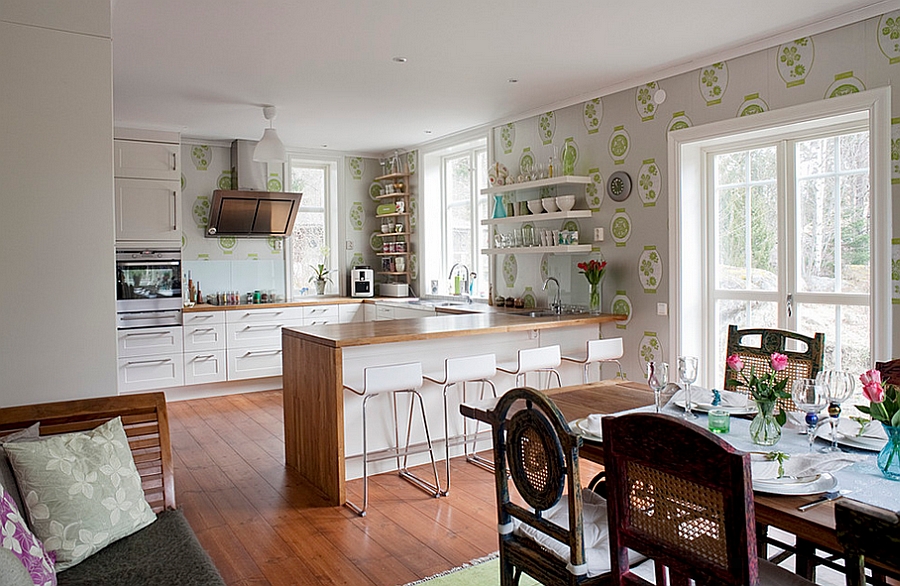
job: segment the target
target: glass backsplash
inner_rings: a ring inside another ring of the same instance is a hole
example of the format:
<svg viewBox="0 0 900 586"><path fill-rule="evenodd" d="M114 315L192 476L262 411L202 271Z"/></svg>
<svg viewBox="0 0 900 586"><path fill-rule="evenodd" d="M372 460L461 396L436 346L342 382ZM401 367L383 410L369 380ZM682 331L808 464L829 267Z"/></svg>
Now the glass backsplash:
<svg viewBox="0 0 900 586"><path fill-rule="evenodd" d="M228 261L206 260L183 261L183 268L185 279L190 277L196 285L199 281L201 292L205 296L219 292L236 291L243 296L256 290L274 292L278 301L285 301L285 273L284 260L268 260L247 261Z"/></svg>

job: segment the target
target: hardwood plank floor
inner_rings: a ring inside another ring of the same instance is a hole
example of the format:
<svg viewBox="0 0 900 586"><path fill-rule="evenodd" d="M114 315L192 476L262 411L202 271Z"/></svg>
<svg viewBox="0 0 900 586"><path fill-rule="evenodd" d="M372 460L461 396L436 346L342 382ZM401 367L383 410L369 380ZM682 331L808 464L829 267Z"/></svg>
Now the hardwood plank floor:
<svg viewBox="0 0 900 586"><path fill-rule="evenodd" d="M326 506L322 497L297 474L284 466L282 392L280 390L169 403L170 424L174 454L176 499L229 586L339 584L393 586L423 578L497 551L493 475L458 458L453 459L451 495L435 500L392 473L371 477L369 509L366 518L361 518L345 507ZM360 500L361 481L350 481L348 488L351 499Z"/></svg>

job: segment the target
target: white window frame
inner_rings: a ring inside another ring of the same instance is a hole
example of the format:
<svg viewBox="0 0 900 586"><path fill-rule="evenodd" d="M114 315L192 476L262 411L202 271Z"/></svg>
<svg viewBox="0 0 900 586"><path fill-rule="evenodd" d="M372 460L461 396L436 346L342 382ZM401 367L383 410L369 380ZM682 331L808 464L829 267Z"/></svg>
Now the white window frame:
<svg viewBox="0 0 900 586"><path fill-rule="evenodd" d="M873 247L870 265L871 312L870 321L872 361L889 360L892 354L891 271L890 88L885 87L849 95L675 131L668 135L668 153L670 194L669 217L669 247L672 278L669 287L670 310L669 333L670 358L683 354L703 357L698 384L714 385L720 382L713 380L716 362L722 360L706 335L712 319L707 271L685 263L681 259L701 259L702 264L708 262L709 228L701 208L712 198L707 192L707 153L725 143L733 144L740 140L753 144L763 137L790 132L812 134L827 119L829 124L853 123L866 118L869 133L870 183L870 225ZM779 236L780 247L786 242L783 234Z"/></svg>
<svg viewBox="0 0 900 586"><path fill-rule="evenodd" d="M313 152L298 150L288 150L288 158L284 164L282 176L285 190L290 188L291 167L294 162L311 166L326 167L326 187L324 211L325 219L325 239L331 251L328 263L338 276L345 274L344 259L338 246L339 238L337 217L342 217L347 210L338 209L347 207L342 198L344 179L340 170L345 168L344 157L328 156ZM296 300L293 290L292 237L284 237L285 280L287 299ZM331 284L326 286L326 293L343 294L345 285L343 278L333 278ZM303 210L303 202L301 197L300 209Z"/></svg>

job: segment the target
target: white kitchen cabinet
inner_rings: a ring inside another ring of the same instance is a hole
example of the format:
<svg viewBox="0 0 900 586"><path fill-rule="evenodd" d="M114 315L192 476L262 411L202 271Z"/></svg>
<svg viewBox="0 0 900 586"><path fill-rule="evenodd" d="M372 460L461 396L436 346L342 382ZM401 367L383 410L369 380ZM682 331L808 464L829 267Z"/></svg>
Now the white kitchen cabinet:
<svg viewBox="0 0 900 586"><path fill-rule="evenodd" d="M364 322L377 321L377 305L369 303L363 303L364 311Z"/></svg>
<svg viewBox="0 0 900 586"><path fill-rule="evenodd" d="M125 140L114 140L114 175L118 178L131 178L169 180L180 181L181 172L180 155L180 143L145 142Z"/></svg>
<svg viewBox="0 0 900 586"><path fill-rule="evenodd" d="M257 348L230 348L226 351L227 363L227 377L228 381L273 376L278 376L282 374L282 352L280 342L277 347Z"/></svg>
<svg viewBox="0 0 900 586"><path fill-rule="evenodd" d="M226 358L226 352L224 347L219 350L207 351L185 352L183 356L184 370L184 384L189 385L227 381Z"/></svg>
<svg viewBox="0 0 900 586"><path fill-rule="evenodd" d="M394 320L394 307L389 305L375 304L374 321L379 321Z"/></svg>
<svg viewBox="0 0 900 586"><path fill-rule="evenodd" d="M215 312L189 313L185 314L183 321L183 345L185 353L190 352L198 352L225 349L225 325L224 312L216 311Z"/></svg>
<svg viewBox="0 0 900 586"><path fill-rule="evenodd" d="M115 227L117 244L124 245L131 243L148 243L170 245L180 247L183 221L181 217L181 191L179 182L155 180L115 178Z"/></svg>
<svg viewBox="0 0 900 586"><path fill-rule="evenodd" d="M304 312L303 325L307 326L316 325L323 325L333 323L339 323L339 309L337 305L316 305L312 306L304 307Z"/></svg>
<svg viewBox="0 0 900 586"><path fill-rule="evenodd" d="M300 327L304 325L306 307L287 307L285 308L265 308L227 311L225 316L227 380L239 380L280 375L282 371L281 349L282 327Z"/></svg>
<svg viewBox="0 0 900 586"><path fill-rule="evenodd" d="M118 392L133 392L177 386L182 386L184 382L183 360L182 353L176 353L118 358Z"/></svg>
<svg viewBox="0 0 900 586"><path fill-rule="evenodd" d="M183 341L182 326L173 326L169 327L153 327L117 330L118 352L119 358L164 354L181 353L183 349Z"/></svg>
<svg viewBox="0 0 900 586"><path fill-rule="evenodd" d="M361 303L352 303L350 304L342 304L338 306L339 318L339 323L353 323L364 322L366 318L366 310L367 304Z"/></svg>

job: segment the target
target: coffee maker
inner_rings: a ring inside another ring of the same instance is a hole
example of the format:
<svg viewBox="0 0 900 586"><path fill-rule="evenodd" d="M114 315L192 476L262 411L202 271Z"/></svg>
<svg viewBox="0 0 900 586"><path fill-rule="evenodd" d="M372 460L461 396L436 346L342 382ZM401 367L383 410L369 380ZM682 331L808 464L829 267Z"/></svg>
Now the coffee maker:
<svg viewBox="0 0 900 586"><path fill-rule="evenodd" d="M356 265L350 272L350 291L352 297L372 297L374 294L374 271L370 266L364 265Z"/></svg>

